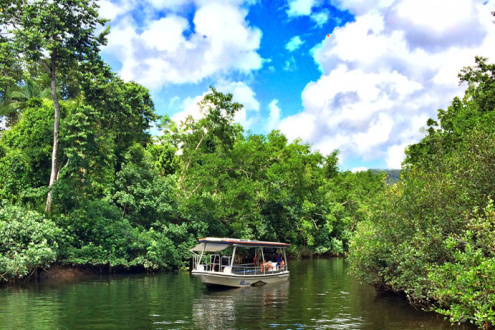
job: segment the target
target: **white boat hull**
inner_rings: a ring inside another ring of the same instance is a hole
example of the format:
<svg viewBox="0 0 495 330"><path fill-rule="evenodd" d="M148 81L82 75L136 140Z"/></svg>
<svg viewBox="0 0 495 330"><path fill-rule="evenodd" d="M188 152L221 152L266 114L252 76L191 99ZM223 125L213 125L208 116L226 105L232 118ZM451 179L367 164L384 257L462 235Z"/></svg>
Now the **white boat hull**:
<svg viewBox="0 0 495 330"><path fill-rule="evenodd" d="M253 275L248 275L225 273L193 270L192 275L198 276L203 283L208 286L215 286L238 287L236 288L251 286L256 286L284 281L287 281L289 277L289 271L278 272Z"/></svg>

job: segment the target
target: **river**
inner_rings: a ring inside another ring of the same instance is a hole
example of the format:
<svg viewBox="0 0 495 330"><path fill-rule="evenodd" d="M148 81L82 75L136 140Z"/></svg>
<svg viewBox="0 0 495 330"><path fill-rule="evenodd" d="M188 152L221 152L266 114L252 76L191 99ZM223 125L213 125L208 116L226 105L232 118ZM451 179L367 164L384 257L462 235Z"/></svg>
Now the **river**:
<svg viewBox="0 0 495 330"><path fill-rule="evenodd" d="M0 329L253 329L301 329L305 328L332 329L473 329L467 326L453 327L439 315L416 310L402 298L377 292L369 286L358 283L353 277L347 274L345 260L341 258L327 259L299 260L289 262L290 280L284 283L230 290L208 290L195 278L185 272L148 275L121 275L87 276L72 282L44 282L0 289Z"/></svg>

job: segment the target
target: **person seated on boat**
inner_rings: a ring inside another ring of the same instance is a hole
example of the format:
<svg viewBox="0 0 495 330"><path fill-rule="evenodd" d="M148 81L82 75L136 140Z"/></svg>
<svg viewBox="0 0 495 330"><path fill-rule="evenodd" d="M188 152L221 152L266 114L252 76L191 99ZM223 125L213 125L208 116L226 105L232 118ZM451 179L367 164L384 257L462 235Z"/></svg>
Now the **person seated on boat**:
<svg viewBox="0 0 495 330"><path fill-rule="evenodd" d="M277 253L276 256L277 268L281 268L280 267L285 265L285 262L281 256L280 253Z"/></svg>
<svg viewBox="0 0 495 330"><path fill-rule="evenodd" d="M261 262L260 269L261 271L266 270L274 269L273 268L273 267L270 263L265 260L264 259L262 264Z"/></svg>
<svg viewBox="0 0 495 330"><path fill-rule="evenodd" d="M253 262L254 266L258 266L258 254L255 254Z"/></svg>

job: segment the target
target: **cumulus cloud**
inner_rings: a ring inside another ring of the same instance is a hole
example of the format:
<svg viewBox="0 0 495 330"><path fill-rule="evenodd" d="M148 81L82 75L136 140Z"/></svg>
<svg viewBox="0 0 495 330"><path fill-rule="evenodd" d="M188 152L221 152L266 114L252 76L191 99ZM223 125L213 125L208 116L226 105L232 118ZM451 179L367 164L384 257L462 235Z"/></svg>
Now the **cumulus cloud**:
<svg viewBox="0 0 495 330"><path fill-rule="evenodd" d="M130 2L120 3L114 3L109 0L103 0L98 3L99 7L99 15L104 18L108 19L113 20L120 15L124 13L129 10L130 6Z"/></svg>
<svg viewBox="0 0 495 330"><path fill-rule="evenodd" d="M123 79L136 81L155 91L168 83L196 83L207 77L219 77L238 72L247 74L262 67L263 60L257 52L262 34L259 29L251 26L246 20L247 10L236 1L194 1L196 9L191 24L187 17L187 13L178 10L194 2L192 1L167 1L149 0L155 9L168 9L167 15L149 15L146 22L138 24L133 17L131 10L117 20L108 39L108 45L103 51L119 60L122 65L119 73Z"/></svg>
<svg viewBox="0 0 495 330"><path fill-rule="evenodd" d="M322 73L318 80L307 85L302 94L304 110L300 113L283 119L278 126L291 139L299 137L313 143L314 147L325 153L339 148L342 159L358 159L365 162L383 159L389 168L399 168L404 156L404 150L408 145L418 142L423 136L420 129L429 117L436 117L437 108L447 108L454 95L463 94L463 89L458 86L457 72L464 66L473 64L475 55L490 57L495 37L495 29L491 21L490 13L495 7L494 1L485 6L481 1L453 0L447 4L440 0L332 0L333 4L343 10L348 10L355 15L355 20L335 29L333 33L313 49L314 58Z"/></svg>
<svg viewBox="0 0 495 330"><path fill-rule="evenodd" d="M312 10L312 8L316 6L318 2L317 0L289 0L288 4L289 8L286 12L289 17L294 17L306 15L310 15Z"/></svg>
<svg viewBox="0 0 495 330"><path fill-rule="evenodd" d="M301 40L299 36L294 36L294 37L290 39L290 41L286 44L285 48L290 52L292 52L300 48L303 43L304 45L304 41Z"/></svg>

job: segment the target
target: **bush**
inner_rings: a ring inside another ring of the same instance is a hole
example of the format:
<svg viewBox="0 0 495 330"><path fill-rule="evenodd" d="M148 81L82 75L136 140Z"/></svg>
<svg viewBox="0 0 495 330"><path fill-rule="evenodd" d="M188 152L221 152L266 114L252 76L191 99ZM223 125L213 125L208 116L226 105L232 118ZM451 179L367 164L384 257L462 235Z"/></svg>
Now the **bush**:
<svg viewBox="0 0 495 330"><path fill-rule="evenodd" d="M486 327L490 324L495 324L495 240L495 208L491 199L488 205L481 213L470 219L464 231L459 235L450 235L444 244L447 250L451 252L450 261L442 265L432 267L430 271L430 279L433 284L433 298L439 303L434 309L438 312L447 316L451 322L458 322L469 321L477 325Z"/></svg>
<svg viewBox="0 0 495 330"><path fill-rule="evenodd" d="M197 241L186 224L178 225L174 224L160 225L157 229L151 228L147 231L143 231L140 236L144 253L133 262L141 264L148 269L163 269L168 270L172 268L184 268L191 257L189 250L190 247L195 245Z"/></svg>
<svg viewBox="0 0 495 330"><path fill-rule="evenodd" d="M133 259L138 256L138 251L135 251L136 241L138 240L139 232L138 228L133 228L127 219L121 217L119 208L104 201L85 201L81 208L75 210L66 216L61 217L62 221L61 225L66 228L67 234L67 241L63 248L61 255L61 261L72 264L84 264L118 266L130 266Z"/></svg>
<svg viewBox="0 0 495 330"><path fill-rule="evenodd" d="M105 201L86 201L83 208L75 210L67 216L62 217L63 221L63 226L67 229L68 239L61 254L61 261L71 264L85 264L97 266L126 267L141 266L149 270L165 270L183 267L184 261L191 258L188 249L196 243L196 238L191 234L192 230L188 225L164 224L156 222L148 230L142 225L130 222L127 217L122 217L120 208Z"/></svg>
<svg viewBox="0 0 495 330"><path fill-rule="evenodd" d="M46 219L39 213L15 206L7 206L0 209L0 281L14 280L25 276L31 273L38 268L46 268L57 259L58 242L61 237L62 232L54 222Z"/></svg>
<svg viewBox="0 0 495 330"><path fill-rule="evenodd" d="M492 201L486 208L487 198L495 193L495 137L485 132L473 132L466 135L463 143L457 143L457 150L448 155L435 155L427 169L412 166L407 173L407 180L402 180L377 199L374 213L370 220L358 224L356 233L351 242L349 256L351 271L362 280L379 287L406 294L412 303L428 307L434 306L437 311L449 317L452 322L472 321L478 325L493 325L495 318L493 307L495 303L495 263L493 259L495 252L495 227ZM485 209L481 216L472 210Z"/></svg>

